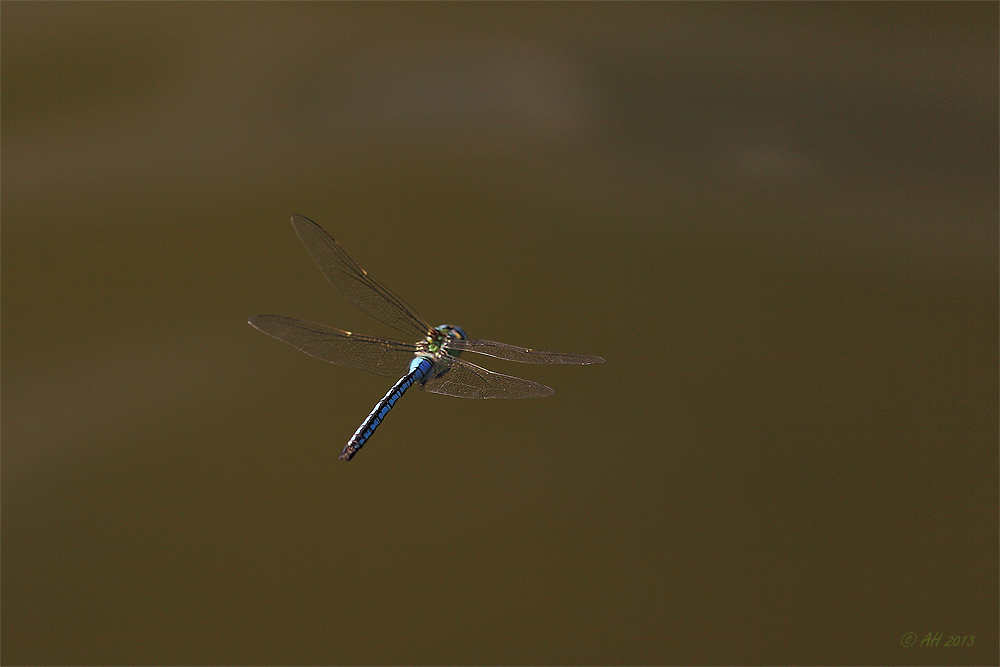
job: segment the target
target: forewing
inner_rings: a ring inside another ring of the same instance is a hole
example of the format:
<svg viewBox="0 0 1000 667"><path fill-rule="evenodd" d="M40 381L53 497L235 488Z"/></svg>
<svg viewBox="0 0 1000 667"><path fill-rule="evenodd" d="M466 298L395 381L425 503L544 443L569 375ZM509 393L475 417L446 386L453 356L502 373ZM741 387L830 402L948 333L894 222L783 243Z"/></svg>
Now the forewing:
<svg viewBox="0 0 1000 667"><path fill-rule="evenodd" d="M437 362L431 372L431 377L421 385L422 389L429 392L464 398L488 399L499 398L524 398L545 397L553 394L554 390L544 385L527 380L494 372L466 361L445 355L442 359Z"/></svg>
<svg viewBox="0 0 1000 667"><path fill-rule="evenodd" d="M292 222L294 229L310 255L328 281L332 284L354 305L371 316L415 339L423 339L432 333L432 328L401 299L369 275L344 251L342 247L317 224L301 215L292 215Z"/></svg>
<svg viewBox="0 0 1000 667"><path fill-rule="evenodd" d="M406 373L417 349L415 345L356 334L292 318L272 315L258 315L250 318L247 322L262 332L289 344L310 355L327 362L362 370L386 377L401 377Z"/></svg>
<svg viewBox="0 0 1000 667"><path fill-rule="evenodd" d="M449 339L445 344L445 348L475 353L515 362L537 364L579 364L586 365L591 364L604 363L605 359L599 356L582 354L552 352L527 348L486 340Z"/></svg>

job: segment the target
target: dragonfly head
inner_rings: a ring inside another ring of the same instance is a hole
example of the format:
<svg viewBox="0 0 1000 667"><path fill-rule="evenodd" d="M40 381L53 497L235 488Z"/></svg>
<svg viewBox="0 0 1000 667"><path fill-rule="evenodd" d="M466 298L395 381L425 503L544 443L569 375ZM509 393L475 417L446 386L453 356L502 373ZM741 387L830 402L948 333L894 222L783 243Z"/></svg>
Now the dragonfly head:
<svg viewBox="0 0 1000 667"><path fill-rule="evenodd" d="M444 324L436 327L436 330L448 338L453 338L461 340L469 339L463 329L454 325ZM447 350L449 354L457 358L460 353L459 351Z"/></svg>

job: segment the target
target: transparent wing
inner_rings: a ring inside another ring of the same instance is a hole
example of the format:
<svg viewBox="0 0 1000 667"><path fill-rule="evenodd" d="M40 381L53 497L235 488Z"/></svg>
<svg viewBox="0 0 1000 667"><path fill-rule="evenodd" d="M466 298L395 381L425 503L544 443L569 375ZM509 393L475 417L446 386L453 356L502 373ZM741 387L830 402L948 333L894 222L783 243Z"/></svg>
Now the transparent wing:
<svg viewBox="0 0 1000 667"><path fill-rule="evenodd" d="M352 303L362 311L405 334L415 339L423 339L432 333L432 328L401 299L370 276L352 260L339 244L314 222L300 215L293 215L291 219L294 229L310 255L326 278Z"/></svg>
<svg viewBox="0 0 1000 667"><path fill-rule="evenodd" d="M449 339L443 346L449 349L466 351L515 362L537 364L579 364L586 365L591 364L604 363L605 359L599 356L582 354L552 352L532 349L486 340Z"/></svg>
<svg viewBox="0 0 1000 667"><path fill-rule="evenodd" d="M445 355L435 365L428 380L421 385L422 389L429 392L464 398L486 399L501 398L524 398L545 397L553 394L554 390L544 385L527 380L490 371L471 363Z"/></svg>
<svg viewBox="0 0 1000 667"><path fill-rule="evenodd" d="M362 370L381 376L399 378L406 374L417 349L415 345L356 334L287 317L271 315L258 315L249 318L248 323L264 333L287 343L312 356L327 362Z"/></svg>

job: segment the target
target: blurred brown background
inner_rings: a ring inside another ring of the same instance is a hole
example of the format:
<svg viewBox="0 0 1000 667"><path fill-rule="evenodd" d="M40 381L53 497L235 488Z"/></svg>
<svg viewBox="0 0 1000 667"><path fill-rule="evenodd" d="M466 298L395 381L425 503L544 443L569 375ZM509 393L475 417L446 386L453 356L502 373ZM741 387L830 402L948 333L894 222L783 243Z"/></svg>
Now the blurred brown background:
<svg viewBox="0 0 1000 667"><path fill-rule="evenodd" d="M30 4L2 3L2 658L4 664L994 664L998 658L998 7L996 3L788 4ZM607 357L603 367L525 367L486 359L483 365L554 386L555 397L531 401L466 401L414 391L406 396L354 462L337 462L339 450L392 381L316 361L249 328L247 315L274 312L376 335L394 334L352 307L322 279L287 223L292 212L315 218L366 268L433 322L461 324L475 337ZM937 647L902 646L907 633L944 633ZM949 635L974 636L973 646L944 647Z"/></svg>

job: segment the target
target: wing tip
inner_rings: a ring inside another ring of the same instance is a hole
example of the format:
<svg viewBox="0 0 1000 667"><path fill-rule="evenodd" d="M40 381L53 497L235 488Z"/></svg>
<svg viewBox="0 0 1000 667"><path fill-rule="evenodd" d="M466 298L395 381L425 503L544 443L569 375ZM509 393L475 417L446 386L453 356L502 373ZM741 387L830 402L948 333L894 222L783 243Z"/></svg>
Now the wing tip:
<svg viewBox="0 0 1000 667"><path fill-rule="evenodd" d="M306 239L302 234L308 234L311 229L314 233L316 229L325 234L325 232L320 225L304 215L298 214L293 214L291 217L291 223L296 233L304 243Z"/></svg>
<svg viewBox="0 0 1000 667"><path fill-rule="evenodd" d="M248 317L247 322L248 324L257 329L266 333L265 327L269 323L273 323L277 320L283 319L280 316L259 314Z"/></svg>

